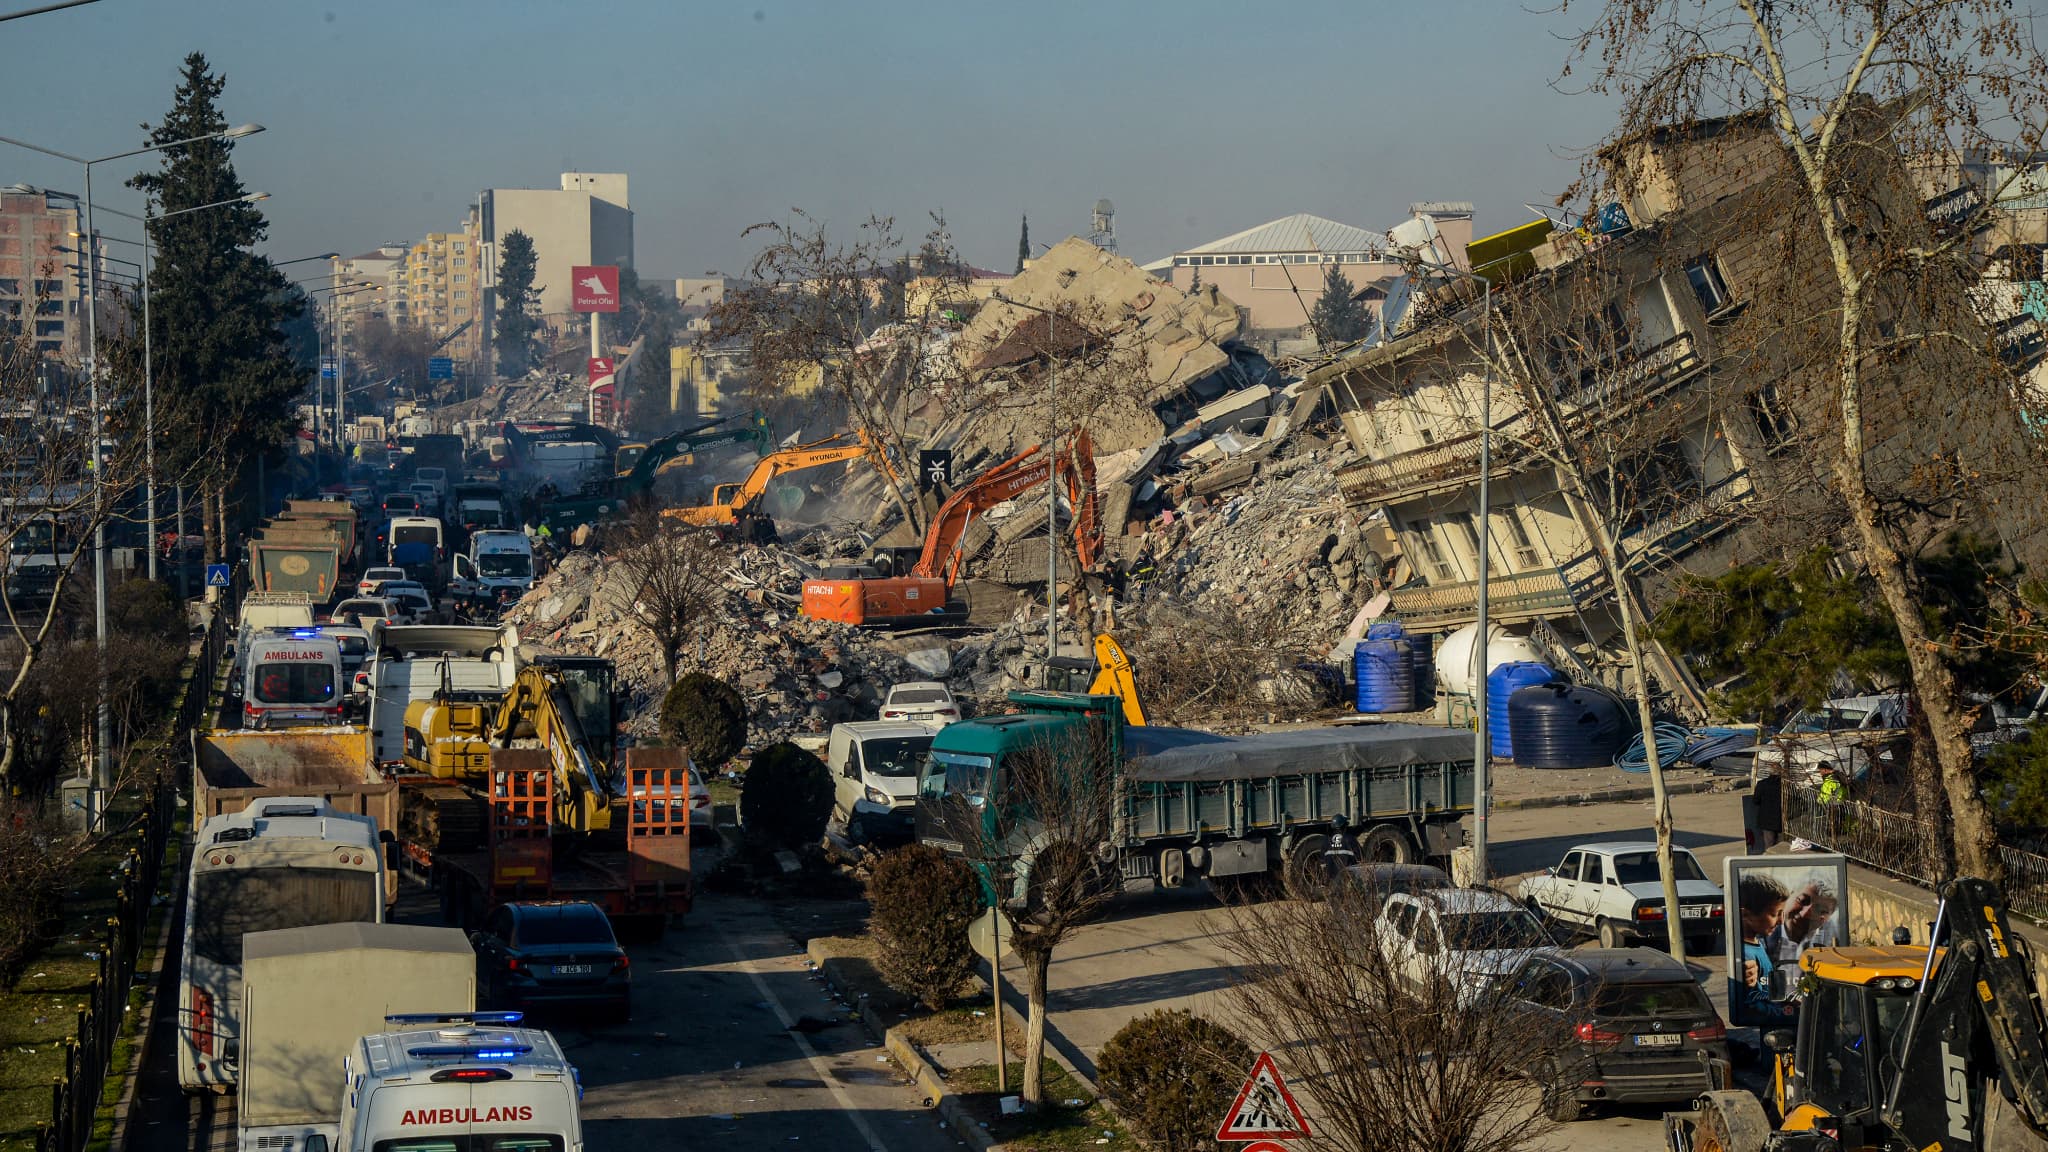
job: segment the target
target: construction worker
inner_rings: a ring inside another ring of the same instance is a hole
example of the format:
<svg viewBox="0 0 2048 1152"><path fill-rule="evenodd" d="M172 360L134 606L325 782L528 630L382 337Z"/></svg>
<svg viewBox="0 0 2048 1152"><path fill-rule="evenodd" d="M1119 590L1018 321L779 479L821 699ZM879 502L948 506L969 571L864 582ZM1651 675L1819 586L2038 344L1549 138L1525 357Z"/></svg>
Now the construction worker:
<svg viewBox="0 0 2048 1152"><path fill-rule="evenodd" d="M1846 789L1839 777L1835 765L1823 762L1818 768L1820 782L1816 797L1817 803L1825 805L1841 803L1846 797Z"/></svg>

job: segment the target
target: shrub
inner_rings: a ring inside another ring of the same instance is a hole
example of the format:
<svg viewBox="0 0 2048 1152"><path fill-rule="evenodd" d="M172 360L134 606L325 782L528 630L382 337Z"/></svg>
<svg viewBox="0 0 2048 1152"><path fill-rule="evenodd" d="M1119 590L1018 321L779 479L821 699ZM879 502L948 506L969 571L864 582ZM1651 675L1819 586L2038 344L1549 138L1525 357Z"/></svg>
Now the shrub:
<svg viewBox="0 0 2048 1152"><path fill-rule="evenodd" d="M1230 1030L1185 1010L1159 1010L1130 1021L1111 1038L1098 1057L1098 1082L1103 1095L1138 1139L1158 1152L1191 1152L1223 1148L1212 1138L1219 1120L1230 1106L1256 1054Z"/></svg>
<svg viewBox="0 0 2048 1152"><path fill-rule="evenodd" d="M833 801L833 786L826 766L817 756L786 741L769 747L756 754L743 779L740 806L741 819L748 842L768 850L796 849L816 844L822 838Z"/></svg>
<svg viewBox="0 0 2048 1152"><path fill-rule="evenodd" d="M875 863L866 887L872 910L870 926L879 949L877 966L888 986L937 1010L943 1008L972 971L974 956L966 930L981 912L980 886L969 866L936 848L914 843L885 854Z"/></svg>
<svg viewBox="0 0 2048 1152"><path fill-rule="evenodd" d="M665 695L659 713L660 731L670 742L686 746L693 761L708 772L729 762L745 745L748 710L740 693L730 685L698 671L678 679Z"/></svg>

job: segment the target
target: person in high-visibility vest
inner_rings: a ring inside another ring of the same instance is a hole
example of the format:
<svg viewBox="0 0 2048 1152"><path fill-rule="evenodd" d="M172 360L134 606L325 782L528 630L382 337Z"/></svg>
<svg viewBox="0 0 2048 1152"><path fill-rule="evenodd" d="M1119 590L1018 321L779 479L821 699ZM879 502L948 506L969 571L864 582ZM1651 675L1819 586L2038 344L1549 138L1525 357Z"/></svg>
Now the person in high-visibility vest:
<svg viewBox="0 0 2048 1152"><path fill-rule="evenodd" d="M1846 788L1839 778L1836 768L1832 763L1822 763L1819 767L1820 781L1816 797L1817 803L1825 805L1842 803L1846 797Z"/></svg>

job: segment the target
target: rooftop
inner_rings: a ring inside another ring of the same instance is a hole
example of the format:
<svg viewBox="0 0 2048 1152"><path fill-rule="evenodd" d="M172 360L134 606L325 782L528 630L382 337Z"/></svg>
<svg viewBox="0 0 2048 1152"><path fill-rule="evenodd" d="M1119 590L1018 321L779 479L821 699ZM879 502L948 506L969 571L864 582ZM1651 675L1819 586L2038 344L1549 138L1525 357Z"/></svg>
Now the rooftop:
<svg viewBox="0 0 2048 1152"><path fill-rule="evenodd" d="M1385 250L1388 242L1384 234L1305 213L1296 213L1184 251L1180 254L1299 252L1338 253Z"/></svg>

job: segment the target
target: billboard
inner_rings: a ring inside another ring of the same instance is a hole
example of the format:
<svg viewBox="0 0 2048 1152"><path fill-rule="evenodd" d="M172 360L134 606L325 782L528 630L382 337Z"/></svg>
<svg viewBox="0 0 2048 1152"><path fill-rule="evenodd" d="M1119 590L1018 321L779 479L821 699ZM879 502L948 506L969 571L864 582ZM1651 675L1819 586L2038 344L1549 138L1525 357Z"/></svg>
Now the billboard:
<svg viewBox="0 0 2048 1152"><path fill-rule="evenodd" d="M620 309L620 277L619 266L572 266L572 309L580 313L617 313Z"/></svg>
<svg viewBox="0 0 2048 1152"><path fill-rule="evenodd" d="M1771 1003L1771 972L1779 967L1797 968L1799 954L1808 948L1849 944L1848 867L1846 856L1827 854L1797 853L1730 857L1724 861L1724 884L1728 929L1725 939L1730 1024L1768 1029L1792 1026L1797 1014L1793 1005Z"/></svg>

